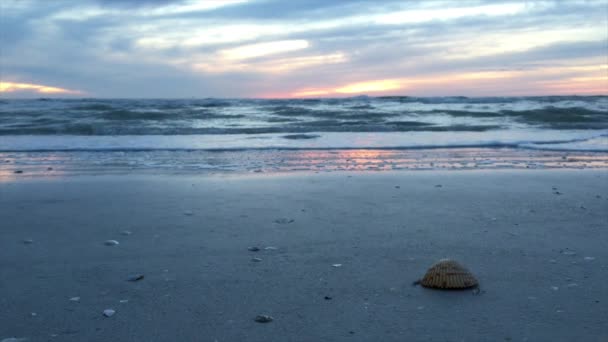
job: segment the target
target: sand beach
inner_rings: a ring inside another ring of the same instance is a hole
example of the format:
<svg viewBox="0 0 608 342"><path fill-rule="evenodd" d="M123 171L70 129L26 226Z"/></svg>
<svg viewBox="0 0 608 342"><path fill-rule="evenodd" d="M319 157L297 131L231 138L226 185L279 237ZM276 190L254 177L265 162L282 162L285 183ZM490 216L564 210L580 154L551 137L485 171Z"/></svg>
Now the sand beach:
<svg viewBox="0 0 608 342"><path fill-rule="evenodd" d="M357 172L207 175L85 175L69 177L19 177L0 183L1 233L0 244L0 338L24 338L28 341L521 341L605 341L608 337L608 274L607 253L608 174L602 170L495 170L479 171ZM445 257L456 259L469 268L480 281L480 290L438 291L411 285L436 261ZM273 317L269 324L254 321L259 314ZM117 240L118 245L105 245L106 240ZM115 311L110 317L103 316L106 309Z"/></svg>

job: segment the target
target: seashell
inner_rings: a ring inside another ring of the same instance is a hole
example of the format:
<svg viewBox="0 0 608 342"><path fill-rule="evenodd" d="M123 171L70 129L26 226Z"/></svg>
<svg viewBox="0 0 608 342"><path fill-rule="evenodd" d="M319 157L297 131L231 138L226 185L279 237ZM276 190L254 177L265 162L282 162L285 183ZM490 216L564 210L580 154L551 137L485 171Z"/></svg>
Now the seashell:
<svg viewBox="0 0 608 342"><path fill-rule="evenodd" d="M443 259L429 268L429 269L420 281L420 284L425 287L443 289L461 289L473 287L478 285L478 282L474 276L465 268L454 260L447 259Z"/></svg>

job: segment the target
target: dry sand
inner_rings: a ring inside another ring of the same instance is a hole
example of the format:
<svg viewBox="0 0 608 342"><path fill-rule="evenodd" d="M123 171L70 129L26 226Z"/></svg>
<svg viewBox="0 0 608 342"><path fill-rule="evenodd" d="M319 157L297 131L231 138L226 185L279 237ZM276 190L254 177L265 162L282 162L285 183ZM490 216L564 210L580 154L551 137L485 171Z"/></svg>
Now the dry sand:
<svg viewBox="0 0 608 342"><path fill-rule="evenodd" d="M349 173L232 176L138 175L21 179L0 184L0 339L15 337L35 341L516 341L608 341L608 172L560 170L556 171L529 171ZM445 292L411 286L433 262L444 257L455 258L472 270L482 284L479 295L471 291ZM254 322L256 315L270 315L275 319L269 323ZM143 273L144 279L128 282L128 278ZM106 309L116 310L112 317L103 317ZM117 240L119 245L105 246L106 240ZM260 252L248 251L250 246L260 247Z"/></svg>

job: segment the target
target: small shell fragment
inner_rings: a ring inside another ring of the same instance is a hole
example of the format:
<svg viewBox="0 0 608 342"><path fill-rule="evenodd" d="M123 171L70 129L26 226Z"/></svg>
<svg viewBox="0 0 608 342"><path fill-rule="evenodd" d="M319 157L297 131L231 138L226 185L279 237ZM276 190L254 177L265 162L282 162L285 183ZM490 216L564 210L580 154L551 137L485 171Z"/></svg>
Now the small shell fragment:
<svg viewBox="0 0 608 342"><path fill-rule="evenodd" d="M271 316L265 315L257 315L254 320L259 323L268 323L273 321L273 319Z"/></svg>
<svg viewBox="0 0 608 342"><path fill-rule="evenodd" d="M255 246L250 246L252 247L248 247L248 250L254 252L260 251L260 248Z"/></svg>
<svg viewBox="0 0 608 342"><path fill-rule="evenodd" d="M80 301L80 297L73 297L69 298L69 301L76 302Z"/></svg>
<svg viewBox="0 0 608 342"><path fill-rule="evenodd" d="M115 314L115 310L111 309L107 309L103 311L103 315L106 317L110 317L114 315Z"/></svg>
<svg viewBox="0 0 608 342"><path fill-rule="evenodd" d="M142 274L136 274L128 277L127 280L131 282L135 282L144 279L144 275Z"/></svg>
<svg viewBox="0 0 608 342"><path fill-rule="evenodd" d="M119 245L119 242L115 240L106 240L104 243L104 245L109 246L114 246Z"/></svg>
<svg viewBox="0 0 608 342"><path fill-rule="evenodd" d="M461 289L473 287L478 285L478 282L474 276L464 267L455 261L448 259L443 259L429 268L429 269L420 281L420 284L425 287L441 289Z"/></svg>

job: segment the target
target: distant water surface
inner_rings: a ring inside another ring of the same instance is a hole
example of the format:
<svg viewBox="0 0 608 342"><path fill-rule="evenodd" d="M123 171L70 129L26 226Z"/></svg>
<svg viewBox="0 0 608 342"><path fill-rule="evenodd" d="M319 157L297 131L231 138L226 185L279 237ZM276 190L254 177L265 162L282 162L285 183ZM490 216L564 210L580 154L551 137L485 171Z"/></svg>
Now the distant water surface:
<svg viewBox="0 0 608 342"><path fill-rule="evenodd" d="M72 152L71 160L82 158L95 163L121 153L146 152L146 159L154 165L155 150L159 160L179 168L185 157L177 151L243 151L380 150L403 150L480 148L597 153L608 153L608 96L495 97L479 98L455 97L362 97L340 99L187 99L177 100L155 99L46 99L29 100L0 99L0 157L19 163L22 159L34 164L38 158L14 158L16 153L65 153ZM135 160L142 154L128 154ZM94 152L111 153L103 156Z"/></svg>

